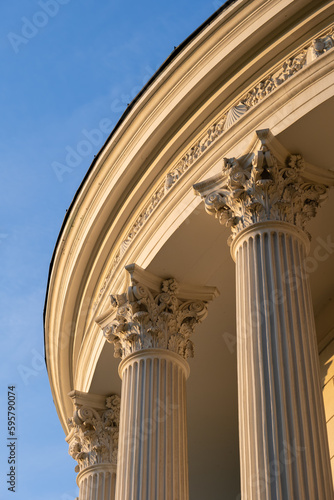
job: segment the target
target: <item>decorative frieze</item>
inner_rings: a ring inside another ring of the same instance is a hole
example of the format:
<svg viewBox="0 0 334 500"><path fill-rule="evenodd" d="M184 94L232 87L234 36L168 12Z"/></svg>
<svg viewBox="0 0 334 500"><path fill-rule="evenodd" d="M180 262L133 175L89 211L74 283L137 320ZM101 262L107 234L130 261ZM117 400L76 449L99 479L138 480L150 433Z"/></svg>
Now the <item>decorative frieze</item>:
<svg viewBox="0 0 334 500"><path fill-rule="evenodd" d="M167 176L165 182L166 191L170 189L199 157L229 128L249 110L265 98L288 79L298 72L305 66L329 50L334 46L334 31L332 28L327 34L322 37L313 40L310 45L297 54L284 61L280 68L265 79L258 83L240 99L239 103L233 106L226 112L208 129L206 133L189 151Z"/></svg>
<svg viewBox="0 0 334 500"><path fill-rule="evenodd" d="M177 163L161 182L148 203L138 216L125 238L116 252L111 265L104 279L96 300L94 306L96 308L112 277L123 256L141 229L154 211L167 194L177 183L194 163L237 121L256 105L302 69L334 46L334 31L332 27L327 33L320 37L315 39L298 53L285 60L283 64L274 72L259 82L241 98L239 102L227 110L208 128L206 132Z"/></svg>
<svg viewBox="0 0 334 500"><path fill-rule="evenodd" d="M106 398L105 409L96 409L86 406L77 407L72 418L67 421L70 429L70 434L67 440L69 443L69 454L76 460L78 464L75 469L76 472L80 472L92 465L105 464L112 464L116 465L117 461L120 409L120 397L116 395L112 395Z"/></svg>
<svg viewBox="0 0 334 500"><path fill-rule="evenodd" d="M178 354L185 359L194 355L193 343L190 338L194 331L195 325L203 320L207 314L207 308L206 303L200 300L181 300L178 296L179 286L175 279L161 280L161 290L157 293L142 283L132 280L132 284L126 293L111 296L111 301L116 311L115 319L103 329L103 334L109 342L114 344L116 357L124 358L129 355L140 350L154 348L167 349Z"/></svg>
<svg viewBox="0 0 334 500"><path fill-rule="evenodd" d="M171 172L167 174L164 185L165 187L165 193L179 180L194 162L221 136L225 130L225 124L227 116L226 112L220 119L209 128L204 136L194 145L191 148Z"/></svg>

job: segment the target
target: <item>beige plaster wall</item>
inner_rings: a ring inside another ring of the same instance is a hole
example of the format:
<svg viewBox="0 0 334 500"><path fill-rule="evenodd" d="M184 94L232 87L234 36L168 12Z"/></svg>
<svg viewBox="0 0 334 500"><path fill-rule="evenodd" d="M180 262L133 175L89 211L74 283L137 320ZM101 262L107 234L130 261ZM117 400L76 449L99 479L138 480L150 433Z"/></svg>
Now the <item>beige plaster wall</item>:
<svg viewBox="0 0 334 500"><path fill-rule="evenodd" d="M321 377L325 410L326 421L329 443L330 454L333 483L334 485L334 337L320 353L320 363Z"/></svg>

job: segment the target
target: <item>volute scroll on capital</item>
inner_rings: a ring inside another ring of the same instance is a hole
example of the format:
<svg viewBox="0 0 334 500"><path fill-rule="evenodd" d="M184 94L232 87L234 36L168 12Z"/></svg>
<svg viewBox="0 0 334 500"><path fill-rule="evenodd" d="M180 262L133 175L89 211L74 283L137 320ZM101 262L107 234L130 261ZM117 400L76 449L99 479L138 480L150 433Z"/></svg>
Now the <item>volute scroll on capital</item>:
<svg viewBox="0 0 334 500"><path fill-rule="evenodd" d="M304 231L306 222L316 215L317 210L321 203L326 197L329 184L334 182L328 172L311 166L305 162L302 156L298 154L289 154L267 130L256 131L260 144L254 153L249 153L239 158L224 159L221 174L198 184L194 185L195 192L203 198L207 213L214 215L221 223L231 228L231 235L228 241L229 245L243 229L260 222L278 221L291 223Z"/></svg>
<svg viewBox="0 0 334 500"><path fill-rule="evenodd" d="M107 341L114 344L114 356L123 359L133 353L146 349L166 349L175 353L186 359L194 356L194 346L191 337L197 324L203 321L207 315L207 302L219 294L214 287L186 287L180 284L173 278L161 279L145 271L135 264L125 268L131 273L131 283L126 293L111 295L111 304L114 310L114 317L102 330ZM189 297L186 296L189 288ZM131 270L136 270L133 274Z"/></svg>

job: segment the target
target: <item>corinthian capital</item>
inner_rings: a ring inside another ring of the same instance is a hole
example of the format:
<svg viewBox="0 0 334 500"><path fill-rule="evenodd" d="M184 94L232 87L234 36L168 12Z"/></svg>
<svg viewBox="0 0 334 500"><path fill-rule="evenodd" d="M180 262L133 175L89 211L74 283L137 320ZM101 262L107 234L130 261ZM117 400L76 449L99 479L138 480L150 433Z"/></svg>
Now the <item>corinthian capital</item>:
<svg viewBox="0 0 334 500"><path fill-rule="evenodd" d="M217 295L217 290L212 287L201 287L180 285L175 279L161 279L135 265L125 267L131 277L131 283L126 293L111 296L111 303L114 310L113 319L103 327L103 333L108 342L113 343L115 348L115 357L123 358L139 350L152 348L167 349L176 353L184 358L193 357L194 353L193 343L190 339L194 331L195 326L207 316L207 302Z"/></svg>
<svg viewBox="0 0 334 500"><path fill-rule="evenodd" d="M230 243L240 231L258 222L273 221L279 221L288 222L304 229L306 222L315 216L320 203L325 199L328 187L327 181L334 182L328 176L328 172L307 164L300 154L290 155L267 130L257 131L259 142L254 153L251 152L239 158L224 159L221 174L198 184L194 186L195 192L204 198L206 212L216 217L220 223L230 227L232 232Z"/></svg>
<svg viewBox="0 0 334 500"><path fill-rule="evenodd" d="M80 472L90 466L98 464L112 464L116 465L117 458L119 427L120 407L120 397L117 395L112 395L104 399L103 409L101 404L96 408L82 404L76 404L76 408L73 415L68 421L70 433L66 439L69 444L69 454L76 460L78 464L75 469L76 472ZM75 395L79 394L82 400L83 393L76 392Z"/></svg>

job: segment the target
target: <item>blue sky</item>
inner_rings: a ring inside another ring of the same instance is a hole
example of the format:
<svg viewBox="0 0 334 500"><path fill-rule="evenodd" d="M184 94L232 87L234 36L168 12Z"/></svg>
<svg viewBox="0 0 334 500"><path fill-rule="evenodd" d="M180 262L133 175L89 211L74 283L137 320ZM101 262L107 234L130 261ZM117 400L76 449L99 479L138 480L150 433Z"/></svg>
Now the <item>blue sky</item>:
<svg viewBox="0 0 334 500"><path fill-rule="evenodd" d="M224 2L217 0L183 0L163 2L145 0L140 2L113 0L17 0L13 2L2 2L0 28L1 75L0 82L0 166L1 170L0 223L0 311L1 325L0 348L1 363L0 378L0 498L22 500L73 500L77 494L74 469L75 462L68 454L68 448L53 404L44 361L43 331L42 316L49 264L64 215L93 158L131 100L174 49ZM9 492L6 475L9 471L7 440L7 385L16 385L17 450L16 493ZM82 142L88 134L94 144L85 150ZM93 129L99 129L103 119L104 129L94 136L89 135Z"/></svg>

